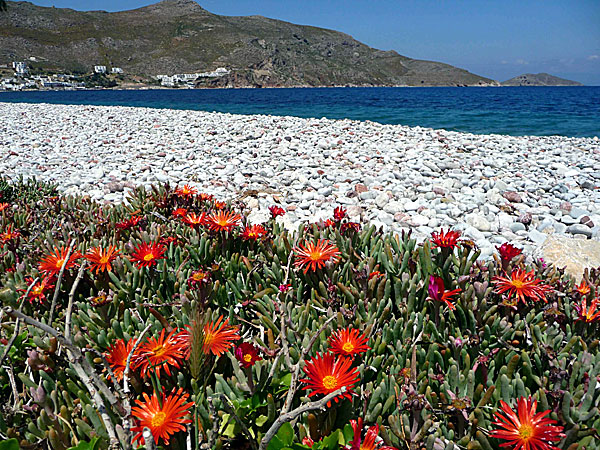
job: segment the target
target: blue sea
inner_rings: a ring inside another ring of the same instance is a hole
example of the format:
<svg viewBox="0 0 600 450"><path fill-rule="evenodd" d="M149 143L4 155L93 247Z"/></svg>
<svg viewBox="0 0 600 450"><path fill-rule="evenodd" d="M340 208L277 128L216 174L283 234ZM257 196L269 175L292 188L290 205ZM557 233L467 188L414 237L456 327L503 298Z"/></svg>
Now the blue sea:
<svg viewBox="0 0 600 450"><path fill-rule="evenodd" d="M32 91L28 92L0 92L0 102L21 102L71 104L114 105L211 111L244 114L288 115L309 118L320 118L366 120L387 124L396 124L427 127L482 134L494 133L512 135L559 135L573 137L587 137L600 136L600 87L434 87L430 88L283 88L279 89L149 90Z"/></svg>

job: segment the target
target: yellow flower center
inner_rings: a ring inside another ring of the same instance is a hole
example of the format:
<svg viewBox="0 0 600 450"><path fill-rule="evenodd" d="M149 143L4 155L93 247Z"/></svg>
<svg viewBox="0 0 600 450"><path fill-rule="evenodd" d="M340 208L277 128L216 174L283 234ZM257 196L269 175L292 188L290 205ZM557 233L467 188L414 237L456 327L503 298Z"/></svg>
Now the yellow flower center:
<svg viewBox="0 0 600 450"><path fill-rule="evenodd" d="M250 363L252 360L252 355L250 354L245 354L243 358L245 362Z"/></svg>
<svg viewBox="0 0 600 450"><path fill-rule="evenodd" d="M56 268L60 269L62 266L64 262L64 259L58 259L56 262Z"/></svg>
<svg viewBox="0 0 600 450"><path fill-rule="evenodd" d="M323 378L323 385L326 389L331 390L335 390L338 385L338 381L336 377L328 375Z"/></svg>
<svg viewBox="0 0 600 450"><path fill-rule="evenodd" d="M520 289L523 288L524 284L521 280L515 279L516 280L512 280L512 284L516 289Z"/></svg>
<svg viewBox="0 0 600 450"><path fill-rule="evenodd" d="M320 251L314 251L310 253L310 259L313 261L317 261L321 260L323 255L322 254Z"/></svg>
<svg viewBox="0 0 600 450"><path fill-rule="evenodd" d="M150 261L154 259L154 255L151 253L146 254L143 258L144 260L145 261Z"/></svg>
<svg viewBox="0 0 600 450"><path fill-rule="evenodd" d="M165 421L166 417L165 413L161 411L158 411L151 420L151 426L154 427L159 427L163 425Z"/></svg>
<svg viewBox="0 0 600 450"><path fill-rule="evenodd" d="M228 225L228 221L226 219L222 219L218 221L217 224L222 227L226 227Z"/></svg>
<svg viewBox="0 0 600 450"><path fill-rule="evenodd" d="M102 264L106 264L108 263L110 258L108 257L110 256L106 255L104 256L99 259L99 263Z"/></svg>
<svg viewBox="0 0 600 450"><path fill-rule="evenodd" d="M41 286L37 286L32 289L32 292L34 296L41 295L43 292L44 291L43 286L39 285Z"/></svg>
<svg viewBox="0 0 600 450"><path fill-rule="evenodd" d="M519 428L518 430L519 436L527 441L531 438L533 437L534 431L533 427L531 425L527 424L522 424Z"/></svg>
<svg viewBox="0 0 600 450"><path fill-rule="evenodd" d="M166 350L164 346L162 345L156 346L153 350L154 355L158 357L163 356L166 352Z"/></svg>
<svg viewBox="0 0 600 450"><path fill-rule="evenodd" d="M347 353L351 353L354 349L355 348L353 344L349 342L346 342L342 347L343 350Z"/></svg>

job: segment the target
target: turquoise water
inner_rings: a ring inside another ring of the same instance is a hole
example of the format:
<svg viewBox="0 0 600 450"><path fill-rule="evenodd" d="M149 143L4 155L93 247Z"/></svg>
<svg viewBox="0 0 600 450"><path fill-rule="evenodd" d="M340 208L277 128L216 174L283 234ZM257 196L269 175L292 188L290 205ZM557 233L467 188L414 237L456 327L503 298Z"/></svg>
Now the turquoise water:
<svg viewBox="0 0 600 450"><path fill-rule="evenodd" d="M0 102L19 102L132 106L226 112L238 114L264 114L339 119L369 120L386 124L410 125L484 134L495 133L513 135L560 135L574 137L587 137L600 136L600 87L531 87L473 88L440 87L436 88L293 88L273 89L153 90L124 91L114 90L0 92Z"/></svg>

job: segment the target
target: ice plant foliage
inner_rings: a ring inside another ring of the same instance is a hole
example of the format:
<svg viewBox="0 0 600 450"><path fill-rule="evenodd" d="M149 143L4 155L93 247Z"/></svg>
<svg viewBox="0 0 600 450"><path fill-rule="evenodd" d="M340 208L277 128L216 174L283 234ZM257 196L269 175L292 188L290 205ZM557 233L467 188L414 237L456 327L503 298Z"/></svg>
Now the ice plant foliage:
<svg viewBox="0 0 600 450"><path fill-rule="evenodd" d="M60 248L56 247L42 259L39 265L39 271L44 273L49 276L56 275L59 273L67 257L68 252L68 248L64 246ZM65 270L68 270L76 265L76 260L80 258L81 254L76 251L72 251L65 265Z"/></svg>
<svg viewBox="0 0 600 450"><path fill-rule="evenodd" d="M551 412L548 410L537 414L537 400L530 398L520 397L517 402L517 411L513 410L508 404L501 400L501 408L495 414L493 423L497 428L490 432L490 436L505 442L500 443L500 447L509 447L516 450L559 450L553 443L559 442L563 436L563 427L555 425L556 421L546 417Z"/></svg>
<svg viewBox="0 0 600 450"><path fill-rule="evenodd" d="M334 398L336 403L343 398L351 399L354 387L359 381L359 374L357 369L352 367L352 360L349 358L340 357L331 353L321 355L317 354L315 357L308 361L303 369L307 377L299 381L307 384L302 389L313 391L308 394L311 397L318 394L327 395L334 392L343 387L347 388L346 392ZM332 402L328 402L329 408Z"/></svg>
<svg viewBox="0 0 600 450"><path fill-rule="evenodd" d="M337 247L333 244L326 240L322 239L315 244L309 241L306 241L293 249L296 258L294 265L300 268L304 267L304 273L311 271L315 271L319 268L324 267L326 262L336 262L340 260L340 253Z"/></svg>
<svg viewBox="0 0 600 450"><path fill-rule="evenodd" d="M230 211L230 212L219 211L209 215L206 220L209 227L211 231L224 231L231 232L233 228L239 226L241 219L240 215Z"/></svg>
<svg viewBox="0 0 600 450"><path fill-rule="evenodd" d="M461 289L456 289L446 292L443 279L440 277L435 275L431 275L430 278L428 288L429 297L436 301L445 303L453 311L456 307L451 301L454 296L461 292Z"/></svg>
<svg viewBox="0 0 600 450"><path fill-rule="evenodd" d="M212 354L216 356L219 356L224 353L230 348L234 346L234 342L240 339L237 327L229 325L229 319L222 321L223 317L221 315L216 322L207 323L204 328L204 335L203 350L205 354Z"/></svg>
<svg viewBox="0 0 600 450"><path fill-rule="evenodd" d="M546 294L552 291L552 288L543 284L541 280L536 278L533 271L526 272L524 269L517 268L512 271L510 277L505 277L495 276L493 280L495 287L494 292L498 294L507 294L509 298L515 297L519 301L526 303L528 298L534 301L542 300L546 302Z"/></svg>
<svg viewBox="0 0 600 450"><path fill-rule="evenodd" d="M150 398L146 393L143 393L144 402L136 398L136 406L132 408L132 414L138 421L138 425L131 430L136 434L133 440L144 445L144 441L142 434L144 428L148 427L152 433L154 441L158 444L162 440L167 446L172 435L180 431L186 431L186 424L192 423L192 420L185 418L193 404L187 402L189 395L180 388L177 391L173 390L170 395L161 394L161 402L154 392Z"/></svg>
<svg viewBox="0 0 600 450"><path fill-rule="evenodd" d="M443 228L438 232L433 232L431 236L432 236L432 241L435 247L446 248L454 249L456 247L461 234L459 231L448 230L446 233Z"/></svg>
<svg viewBox="0 0 600 450"><path fill-rule="evenodd" d="M364 336L356 329L343 329L335 332L329 337L329 344L332 352L341 356L347 356L351 358L370 349L370 347L366 345L368 338Z"/></svg>
<svg viewBox="0 0 600 450"><path fill-rule="evenodd" d="M115 246L110 246L106 248L98 247L91 248L84 256L90 263L89 267L90 271L98 273L100 272L109 271L112 269L111 264L116 258L119 253Z"/></svg>
<svg viewBox="0 0 600 450"><path fill-rule="evenodd" d="M248 368L254 365L258 361L262 360L258 352L258 349L251 343L244 342L236 347L235 352L235 357L239 362L241 367Z"/></svg>
<svg viewBox="0 0 600 450"><path fill-rule="evenodd" d="M133 253L130 257L131 262L135 264L138 269L145 267L150 267L156 265L158 260L163 259L166 248L157 242L154 242L149 244L144 242L135 248Z"/></svg>

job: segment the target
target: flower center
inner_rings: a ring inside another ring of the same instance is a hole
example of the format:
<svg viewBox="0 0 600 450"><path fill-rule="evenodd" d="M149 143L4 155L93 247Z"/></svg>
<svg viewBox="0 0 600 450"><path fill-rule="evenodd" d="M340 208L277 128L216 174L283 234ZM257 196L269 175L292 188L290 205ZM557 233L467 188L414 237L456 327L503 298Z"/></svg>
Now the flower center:
<svg viewBox="0 0 600 450"><path fill-rule="evenodd" d="M245 354L243 358L245 362L250 363L252 360L252 355L250 354Z"/></svg>
<svg viewBox="0 0 600 450"><path fill-rule="evenodd" d="M154 416L151 421L151 426L154 427L159 427L163 425L165 421L166 417L165 413L161 411L158 411Z"/></svg>
<svg viewBox="0 0 600 450"><path fill-rule="evenodd" d="M108 257L110 256L106 255L102 257L101 257L99 261L100 264L106 264L108 263L110 258Z"/></svg>
<svg viewBox="0 0 600 450"><path fill-rule="evenodd" d="M154 259L154 255L151 253L146 254L143 258L144 260L145 261L150 261Z"/></svg>
<svg viewBox="0 0 600 450"><path fill-rule="evenodd" d="M153 352L156 357L160 357L164 355L166 352L166 350L164 346L163 345L159 345L153 349Z"/></svg>
<svg viewBox="0 0 600 450"><path fill-rule="evenodd" d="M520 437L528 441L529 439L533 437L534 431L532 426L528 424L524 424L519 427L518 432Z"/></svg>
<svg viewBox="0 0 600 450"><path fill-rule="evenodd" d="M313 261L318 261L322 259L322 253L319 251L314 251L310 253L310 259Z"/></svg>
<svg viewBox="0 0 600 450"><path fill-rule="evenodd" d="M41 286L37 286L32 289L32 292L34 296L40 295L42 294L44 290L43 286L39 285Z"/></svg>
<svg viewBox="0 0 600 450"><path fill-rule="evenodd" d="M521 280L515 279L517 280L512 280L512 284L516 289L520 289L523 288L524 284Z"/></svg>
<svg viewBox="0 0 600 450"><path fill-rule="evenodd" d="M354 350L354 346L352 343L348 342L346 342L342 347L342 348L346 353L350 353Z"/></svg>
<svg viewBox="0 0 600 450"><path fill-rule="evenodd" d="M56 262L56 268L60 269L62 266L64 262L64 259L58 259Z"/></svg>
<svg viewBox="0 0 600 450"><path fill-rule="evenodd" d="M323 378L323 385L326 389L331 390L335 390L338 384L338 381L336 377L328 375Z"/></svg>

